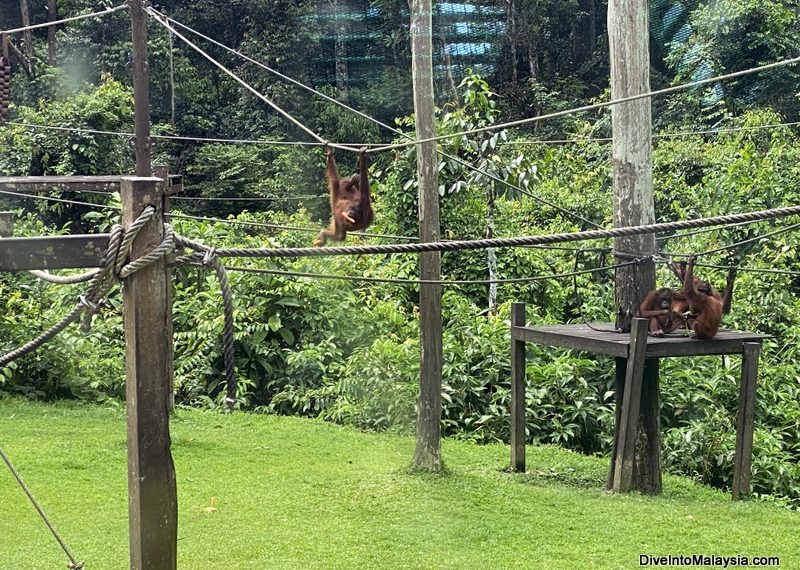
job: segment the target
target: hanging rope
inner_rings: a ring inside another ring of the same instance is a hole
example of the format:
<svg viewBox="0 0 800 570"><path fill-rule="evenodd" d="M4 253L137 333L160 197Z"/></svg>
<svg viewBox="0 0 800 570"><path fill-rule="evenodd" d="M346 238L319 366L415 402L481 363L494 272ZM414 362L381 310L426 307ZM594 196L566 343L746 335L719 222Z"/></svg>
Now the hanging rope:
<svg viewBox="0 0 800 570"><path fill-rule="evenodd" d="M42 508L33 495L1 446L0 448L0 455L16 480L25 493L32 504L70 561L67 567L71 570L81 570L84 566L84 562L78 562L69 549Z"/></svg>
<svg viewBox="0 0 800 570"><path fill-rule="evenodd" d="M232 294L226 270L222 264L214 249L184 237L178 237L176 241L177 245L197 251L202 255L202 261L189 263L206 268L210 266L214 269L220 285L223 301L224 324L223 329L223 351L226 376L226 394L225 403L229 410L233 409L236 403L237 387L235 372L234 334L234 323Z"/></svg>
<svg viewBox="0 0 800 570"><path fill-rule="evenodd" d="M126 265L126 260L130 252L131 243L144 225L156 215L156 209L149 205L131 225L126 233L120 225L112 226L108 245L101 268L93 275L87 291L71 311L60 321L28 343L0 357L0 367L43 346L72 323L82 318L81 330L87 333L90 328L93 316L104 306L104 298L118 279L122 279L159 259L174 249L174 234L169 225L165 224L165 233L163 241L150 253Z"/></svg>
<svg viewBox="0 0 800 570"><path fill-rule="evenodd" d="M215 252L221 257L242 257L287 258L337 256L346 255L416 253L435 251L444 252L479 249L494 247L516 247L628 236L749 221L754 222L800 214L800 206L781 208L708 218L617 228L545 235L486 239L467 241L457 241L361 246L333 247L238 249L220 249ZM203 256L196 253L177 258L181 262L196 262Z"/></svg>

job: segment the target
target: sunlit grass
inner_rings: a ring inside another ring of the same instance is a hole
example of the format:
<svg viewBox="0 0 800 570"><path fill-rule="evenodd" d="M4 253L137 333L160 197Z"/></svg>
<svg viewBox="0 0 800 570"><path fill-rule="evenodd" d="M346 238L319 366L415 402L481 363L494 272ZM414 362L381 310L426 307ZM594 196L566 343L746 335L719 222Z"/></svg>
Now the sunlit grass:
<svg viewBox="0 0 800 570"><path fill-rule="evenodd" d="M508 448L446 441L443 448L448 471L439 477L408 473L414 438L364 433L314 420L241 414L227 416L181 409L172 420L173 455L176 463L179 498L179 567L183 569L393 568L638 568L639 554L778 555L784 568L800 567L799 514L762 502L731 503L730 496L675 477L666 477L663 497L604 494L607 459L585 457L552 447L529 448L529 474L507 474ZM125 420L124 410L69 404L45 405L0 398L0 441L78 559L85 560L87 570L128 568ZM67 560L5 467L0 472L0 568L18 570L64 568Z"/></svg>

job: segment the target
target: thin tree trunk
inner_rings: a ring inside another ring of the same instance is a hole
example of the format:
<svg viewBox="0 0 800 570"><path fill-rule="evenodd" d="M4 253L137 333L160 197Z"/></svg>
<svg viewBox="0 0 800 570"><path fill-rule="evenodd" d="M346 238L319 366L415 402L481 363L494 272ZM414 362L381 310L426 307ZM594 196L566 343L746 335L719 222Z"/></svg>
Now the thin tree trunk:
<svg viewBox="0 0 800 570"><path fill-rule="evenodd" d="M420 390L417 411L416 445L411 466L416 469L439 472L443 466L441 455L441 393L442 345L441 285L421 284L420 290ZM410 0L411 17L410 30L412 53L412 74L416 123L416 135L418 140L435 137L433 72L432 65L432 0ZM435 141L417 144L417 171L419 186L419 216L420 242L439 241L438 160ZM441 272L441 258L439 252L429 252L420 255L420 277L424 280L439 280Z"/></svg>
<svg viewBox="0 0 800 570"><path fill-rule="evenodd" d="M511 78L512 84L516 85L518 80L517 61L517 42L515 6L515 0L507 0L507 26L508 32L507 36L510 42Z"/></svg>
<svg viewBox="0 0 800 570"><path fill-rule="evenodd" d="M338 98L341 101L347 103L349 99L348 81L349 82L347 63L346 43L347 27L343 16L340 12L341 3L340 0L333 0L333 10L335 17L335 52L336 82Z"/></svg>
<svg viewBox="0 0 800 570"><path fill-rule="evenodd" d="M47 29L48 55L48 65L52 67L56 65L56 26L49 26ZM57 6L55 0L47 0L46 6L48 22L57 20Z"/></svg>
<svg viewBox="0 0 800 570"><path fill-rule="evenodd" d="M175 84L174 61L174 36L171 30L167 31L169 38L169 58L170 80L170 122L173 129L174 129L176 124L175 115Z"/></svg>
<svg viewBox="0 0 800 570"><path fill-rule="evenodd" d="M23 32L24 44L24 53L29 66L32 68L33 56L32 33L29 29ZM30 15L28 1L26 0L20 0L21 21L23 28L31 25Z"/></svg>

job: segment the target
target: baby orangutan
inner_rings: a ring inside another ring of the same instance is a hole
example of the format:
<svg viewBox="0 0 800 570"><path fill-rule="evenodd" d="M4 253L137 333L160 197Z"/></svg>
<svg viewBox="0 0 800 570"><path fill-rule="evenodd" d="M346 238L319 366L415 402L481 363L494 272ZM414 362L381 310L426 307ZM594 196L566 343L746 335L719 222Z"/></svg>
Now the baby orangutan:
<svg viewBox="0 0 800 570"><path fill-rule="evenodd" d="M648 333L652 336L662 337L667 333L673 332L685 324L680 310L676 310L677 306L686 305L686 300L683 295L669 288L661 288L649 292L640 304L638 313L640 317L649 318Z"/></svg>

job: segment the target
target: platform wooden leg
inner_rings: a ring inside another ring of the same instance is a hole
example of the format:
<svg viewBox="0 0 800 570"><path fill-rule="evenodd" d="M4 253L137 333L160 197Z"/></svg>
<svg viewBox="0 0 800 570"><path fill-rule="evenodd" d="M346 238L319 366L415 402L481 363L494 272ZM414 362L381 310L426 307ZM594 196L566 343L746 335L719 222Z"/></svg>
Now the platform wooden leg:
<svg viewBox="0 0 800 570"><path fill-rule="evenodd" d="M613 490L617 451L619 447L618 440L622 415L622 404L624 397L625 380L627 365L627 358L616 357L615 361L615 412L614 435L612 446L609 472L606 486L607 490Z"/></svg>
<svg viewBox="0 0 800 570"><path fill-rule="evenodd" d="M735 500L750 497L750 485L753 441L755 402L757 381L758 363L761 344L744 342L743 347L742 373L740 383L739 400L737 413L736 442L734 465L732 498Z"/></svg>
<svg viewBox="0 0 800 570"><path fill-rule="evenodd" d="M648 320L637 318L632 320L631 340L627 362L625 383L620 422L616 431L617 447L615 457L614 474L612 490L616 492L626 492L631 490L633 478L633 469L638 421L640 408L646 349Z"/></svg>
<svg viewBox="0 0 800 570"><path fill-rule="evenodd" d="M510 437L511 459L511 469L520 472L524 472L526 468L525 448L526 436L526 405L525 401L526 385L525 375L526 355L526 342L514 339L513 328L525 326L525 303L513 303L511 310L511 325L512 329L511 340L511 430Z"/></svg>

